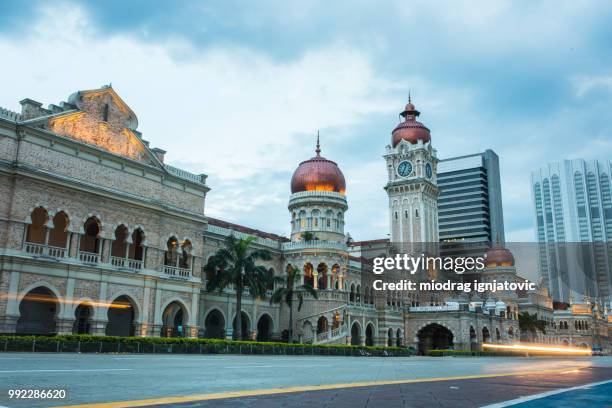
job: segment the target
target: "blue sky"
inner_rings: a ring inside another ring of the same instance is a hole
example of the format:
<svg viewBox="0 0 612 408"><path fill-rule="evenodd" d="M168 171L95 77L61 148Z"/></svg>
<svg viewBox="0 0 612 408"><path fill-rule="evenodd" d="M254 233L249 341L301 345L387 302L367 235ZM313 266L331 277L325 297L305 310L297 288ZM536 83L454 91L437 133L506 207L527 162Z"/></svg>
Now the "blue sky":
<svg viewBox="0 0 612 408"><path fill-rule="evenodd" d="M110 82L139 116L140 129L152 145L166 149L168 162L198 173L207 172L212 189L207 200L207 214L284 235L290 229L287 208L290 176L299 162L313 156L315 133L320 129L323 155L339 163L346 176L349 205L346 228L356 240L386 237L388 225L383 153L410 90L441 158L473 153L491 148L500 155L506 234L507 240L530 241L534 238L528 173L542 163L567 158L612 159L612 2L553 1L539 2L438 1L266 2L178 2L108 1L92 3L7 1L0 16L0 53L2 60L0 106L18 111L18 101L27 97L49 104L65 100L74 90L94 88Z"/></svg>

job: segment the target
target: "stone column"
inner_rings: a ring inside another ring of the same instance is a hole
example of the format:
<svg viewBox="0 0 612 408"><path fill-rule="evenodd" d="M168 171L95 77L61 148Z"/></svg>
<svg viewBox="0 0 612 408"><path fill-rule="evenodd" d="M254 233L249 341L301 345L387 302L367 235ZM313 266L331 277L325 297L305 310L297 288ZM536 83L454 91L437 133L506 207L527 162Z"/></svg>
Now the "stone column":
<svg viewBox="0 0 612 408"><path fill-rule="evenodd" d="M318 274L317 272L313 272L313 285L314 289L318 289Z"/></svg>
<svg viewBox="0 0 612 408"><path fill-rule="evenodd" d="M92 320L90 326L90 334L93 335L103 336L106 335L106 328L108 321L106 320Z"/></svg>
<svg viewBox="0 0 612 408"><path fill-rule="evenodd" d="M57 334L72 334L73 332L73 328L75 320L74 318L56 318L56 330Z"/></svg>
<svg viewBox="0 0 612 408"><path fill-rule="evenodd" d="M6 316L0 316L0 332L3 333L11 334L16 332L17 324L19 317L20 316L10 316L4 315Z"/></svg>

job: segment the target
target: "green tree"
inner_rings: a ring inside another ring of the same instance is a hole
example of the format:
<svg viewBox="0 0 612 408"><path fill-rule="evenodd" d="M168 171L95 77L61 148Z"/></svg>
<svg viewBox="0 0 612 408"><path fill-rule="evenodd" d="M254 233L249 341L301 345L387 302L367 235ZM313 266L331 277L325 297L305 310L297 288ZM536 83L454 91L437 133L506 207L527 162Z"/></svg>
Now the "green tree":
<svg viewBox="0 0 612 408"><path fill-rule="evenodd" d="M276 277L274 282L278 283L278 287L274 291L270 300L270 304L275 303L286 303L289 309L289 320L288 339L289 343L293 343L293 302L297 299L298 303L297 312L301 310L303 303L305 294L309 294L316 299L318 298L317 292L309 283L305 284L301 284L301 277L300 270L296 267L290 264L287 269L287 273L286 277Z"/></svg>
<svg viewBox="0 0 612 408"><path fill-rule="evenodd" d="M253 297L264 296L269 279L268 269L256 262L260 260L270 260L272 257L269 251L251 248L252 243L257 237L248 237L244 239L238 239L231 234L226 240L224 248L220 248L209 260L204 268L209 279L207 283L207 291L221 291L231 285L235 291L236 299L236 329L233 334L233 338L239 340L246 334L242 334L242 299L244 291L247 287Z"/></svg>
<svg viewBox="0 0 612 408"><path fill-rule="evenodd" d="M317 240L317 238L312 232L306 231L301 234L301 237L303 241L308 242L315 240Z"/></svg>
<svg viewBox="0 0 612 408"><path fill-rule="evenodd" d="M545 328L545 323L543 320L539 320L537 314L531 314L528 312L523 312L519 314L519 326L521 333L530 333L529 340L532 340L538 330L544 334L546 333Z"/></svg>

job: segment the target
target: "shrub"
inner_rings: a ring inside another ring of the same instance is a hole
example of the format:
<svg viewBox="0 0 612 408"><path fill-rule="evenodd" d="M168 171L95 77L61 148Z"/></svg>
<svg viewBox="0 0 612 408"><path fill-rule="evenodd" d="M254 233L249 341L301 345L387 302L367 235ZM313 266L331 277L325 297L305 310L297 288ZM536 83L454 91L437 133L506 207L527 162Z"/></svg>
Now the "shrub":
<svg viewBox="0 0 612 408"><path fill-rule="evenodd" d="M293 344L278 342L239 341L220 339L137 337L96 336L88 335L58 335L56 336L0 336L0 351L13 351L80 352L109 353L172 353L195 354L256 354L275 355L279 354L302 355L360 356L359 350L364 350L374 356L383 356L385 351L392 356L407 356L415 354L410 349L394 347L339 345L325 345Z"/></svg>

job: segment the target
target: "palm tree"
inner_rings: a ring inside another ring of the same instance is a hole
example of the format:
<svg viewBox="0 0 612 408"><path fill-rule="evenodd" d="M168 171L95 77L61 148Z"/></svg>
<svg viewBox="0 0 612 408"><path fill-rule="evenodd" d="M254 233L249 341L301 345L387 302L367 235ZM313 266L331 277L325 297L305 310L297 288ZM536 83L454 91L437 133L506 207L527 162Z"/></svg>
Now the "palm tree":
<svg viewBox="0 0 612 408"><path fill-rule="evenodd" d="M289 308L289 322L288 339L289 343L293 343L293 302L297 297L298 303L298 312L301 310L305 294L310 294L313 298L317 299L318 297L316 290L308 283L304 284L300 284L301 279L301 275L298 268L290 264L287 268L287 275L285 278L276 276L275 281L281 285L273 293L270 300L270 304L275 303L286 303Z"/></svg>
<svg viewBox="0 0 612 408"><path fill-rule="evenodd" d="M207 284L208 292L216 290L220 292L228 286L233 286L236 296L236 329L233 334L233 338L239 340L243 337L242 328L242 299L244 291L247 287L253 297L265 295L268 279L268 269L255 263L259 260L270 260L272 256L268 250L251 249L251 244L257 237L248 237L244 239L238 239L232 235L226 238L225 247L218 250L209 260L205 266L205 271L210 278Z"/></svg>
<svg viewBox="0 0 612 408"><path fill-rule="evenodd" d="M539 320L536 313L532 314L528 312L524 312L519 314L519 326L521 333L530 333L529 340L530 342L537 331L541 331L545 335L545 323L543 320Z"/></svg>

